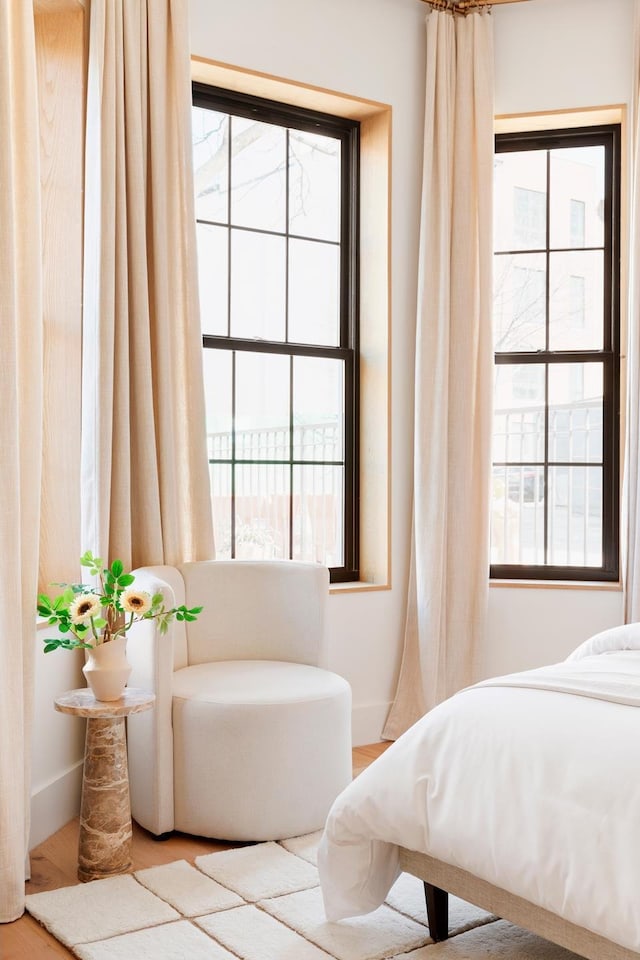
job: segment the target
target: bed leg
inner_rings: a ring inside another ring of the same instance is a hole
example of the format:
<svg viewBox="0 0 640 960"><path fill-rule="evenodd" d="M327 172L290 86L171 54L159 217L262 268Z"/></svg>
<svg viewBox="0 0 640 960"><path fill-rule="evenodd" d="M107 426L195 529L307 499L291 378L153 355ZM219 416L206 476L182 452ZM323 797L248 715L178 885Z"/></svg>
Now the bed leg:
<svg viewBox="0 0 640 960"><path fill-rule="evenodd" d="M448 895L447 891L443 890L424 881L424 886L428 924L431 937L435 943L448 939Z"/></svg>

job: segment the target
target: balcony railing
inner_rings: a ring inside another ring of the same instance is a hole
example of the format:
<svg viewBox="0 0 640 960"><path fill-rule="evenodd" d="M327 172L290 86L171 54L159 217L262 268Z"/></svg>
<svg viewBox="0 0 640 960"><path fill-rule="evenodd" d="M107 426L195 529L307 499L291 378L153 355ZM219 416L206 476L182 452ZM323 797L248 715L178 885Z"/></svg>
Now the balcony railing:
<svg viewBox="0 0 640 960"><path fill-rule="evenodd" d="M328 422L306 424L295 424L292 431L282 427L268 427L243 430L209 433L207 438L216 539L216 553L221 558L227 557L271 559L284 557L322 562L331 567L343 564L343 490L344 478L341 424Z"/></svg>
<svg viewBox="0 0 640 960"><path fill-rule="evenodd" d="M497 409L494 421L494 448L496 463L493 469L492 525L492 562L500 564L544 564L580 566L600 566L602 562L602 401L553 405L546 411L538 406ZM545 473L545 417L548 422L547 469ZM545 561L545 514L547 522L547 556Z"/></svg>

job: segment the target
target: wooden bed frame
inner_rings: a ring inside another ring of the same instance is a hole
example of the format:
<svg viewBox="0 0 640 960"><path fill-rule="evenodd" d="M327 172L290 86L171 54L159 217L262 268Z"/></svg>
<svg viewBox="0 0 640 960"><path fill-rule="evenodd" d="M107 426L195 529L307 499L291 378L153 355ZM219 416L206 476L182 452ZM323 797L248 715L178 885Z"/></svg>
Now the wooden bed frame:
<svg viewBox="0 0 640 960"><path fill-rule="evenodd" d="M448 937L448 893L453 894L519 926L524 928L589 960L638 960L640 954L569 922L548 911L485 881L464 870L457 868L424 854L400 847L400 868L424 881L429 931L435 942Z"/></svg>

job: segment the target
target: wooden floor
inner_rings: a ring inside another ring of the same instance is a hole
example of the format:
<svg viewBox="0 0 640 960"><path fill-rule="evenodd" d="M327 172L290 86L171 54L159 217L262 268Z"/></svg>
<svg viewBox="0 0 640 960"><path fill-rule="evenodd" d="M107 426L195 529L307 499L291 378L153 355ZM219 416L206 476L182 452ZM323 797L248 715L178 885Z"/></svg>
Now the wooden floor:
<svg viewBox="0 0 640 960"><path fill-rule="evenodd" d="M74 819L31 852L31 879L26 885L27 894L49 890L77 883L77 856L78 820ZM73 958L72 954L67 950L29 915L25 915L11 924L0 925L0 960L58 960L62 958ZM172 835L167 841L159 842L134 823L132 853L134 870L154 866L181 859L191 862L200 855L228 848L234 845L177 834ZM389 746L389 741L356 748L353 752L354 776L367 766Z"/></svg>

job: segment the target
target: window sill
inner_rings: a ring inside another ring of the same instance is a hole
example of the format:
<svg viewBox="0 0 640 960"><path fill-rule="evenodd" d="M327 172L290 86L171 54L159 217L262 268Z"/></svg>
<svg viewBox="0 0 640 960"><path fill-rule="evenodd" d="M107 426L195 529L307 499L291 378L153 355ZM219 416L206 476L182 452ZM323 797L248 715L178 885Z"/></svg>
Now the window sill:
<svg viewBox="0 0 640 960"><path fill-rule="evenodd" d="M329 591L330 595L337 594L370 592L387 590L391 589L391 585L388 583L379 584L365 581L352 581L354 582L335 583L330 585Z"/></svg>
<svg viewBox="0 0 640 960"><path fill-rule="evenodd" d="M614 591L618 592L622 590L622 584L619 580L615 582L601 581L581 581L541 580L491 579L489 583L490 588L521 588L581 590Z"/></svg>

